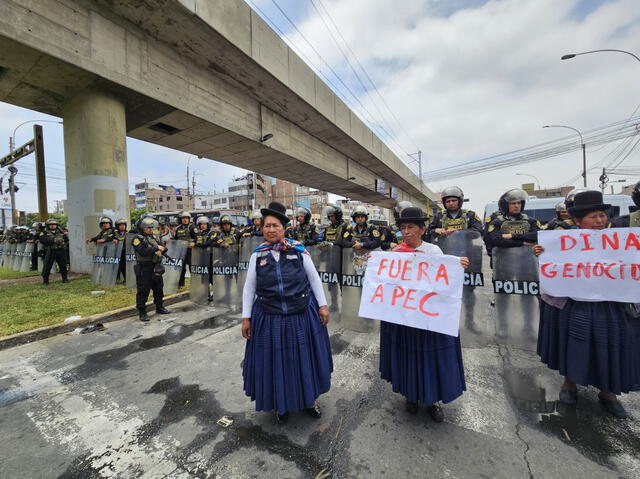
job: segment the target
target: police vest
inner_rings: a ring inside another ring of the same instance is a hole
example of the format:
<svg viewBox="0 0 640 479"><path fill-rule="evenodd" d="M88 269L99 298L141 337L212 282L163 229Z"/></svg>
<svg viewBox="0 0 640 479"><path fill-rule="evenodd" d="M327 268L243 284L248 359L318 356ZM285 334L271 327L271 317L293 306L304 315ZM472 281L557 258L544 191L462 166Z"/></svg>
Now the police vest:
<svg viewBox="0 0 640 479"><path fill-rule="evenodd" d="M313 225L309 224L304 225L300 224L293 229L293 235L296 240L303 243L310 238L314 230Z"/></svg>
<svg viewBox="0 0 640 479"><path fill-rule="evenodd" d="M635 211L630 214L629 225L631 227L640 227L640 210L636 211Z"/></svg>
<svg viewBox="0 0 640 479"><path fill-rule="evenodd" d="M115 230L114 233L114 237L119 241L124 241L126 237L127 232L126 230L124 231Z"/></svg>
<svg viewBox="0 0 640 479"><path fill-rule="evenodd" d="M56 250L60 249L64 249L66 247L65 240L65 235L60 229L56 228L56 229L52 231L50 230L45 233L48 238L52 242L46 246Z"/></svg>
<svg viewBox="0 0 640 479"><path fill-rule="evenodd" d="M143 256L143 255L139 253L137 246L141 244L144 246L160 246L160 245L154 236L140 235L136 235L133 240L132 243L136 257L137 262L142 263L157 263L161 262L161 258L154 252L147 256Z"/></svg>
<svg viewBox="0 0 640 479"><path fill-rule="evenodd" d="M235 228L231 228L228 232L220 231L219 234L223 242L231 246L237 244L237 231Z"/></svg>
<svg viewBox="0 0 640 479"><path fill-rule="evenodd" d="M451 218L446 214L442 217L440 219L443 229L448 230L461 230L468 229L469 225L469 219L468 210L461 209L457 218Z"/></svg>
<svg viewBox="0 0 640 479"><path fill-rule="evenodd" d="M345 227L345 222L334 224L330 224L325 230L325 241L331 242L335 242L339 240Z"/></svg>
<svg viewBox="0 0 640 479"><path fill-rule="evenodd" d="M380 235L380 233L375 226L367 223L363 231L359 231L359 226L354 226L351 231L351 234L354 240L355 239L367 238L371 236L378 238Z"/></svg>
<svg viewBox="0 0 640 479"><path fill-rule="evenodd" d="M192 225L190 224L184 225L180 224L176 229L175 233L175 237L177 240L192 241L192 237L191 232Z"/></svg>
<svg viewBox="0 0 640 479"><path fill-rule="evenodd" d="M507 218L501 215L497 218L503 221L500 226L500 230L502 234L523 234L528 233L531 229L531 225L528 220L528 216L524 214L521 214L522 219L518 220L512 219Z"/></svg>

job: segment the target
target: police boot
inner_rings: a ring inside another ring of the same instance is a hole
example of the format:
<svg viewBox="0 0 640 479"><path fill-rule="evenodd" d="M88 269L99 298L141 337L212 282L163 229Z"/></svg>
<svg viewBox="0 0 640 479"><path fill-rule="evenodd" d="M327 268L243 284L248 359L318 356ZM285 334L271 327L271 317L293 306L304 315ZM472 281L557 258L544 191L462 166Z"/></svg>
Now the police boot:
<svg viewBox="0 0 640 479"><path fill-rule="evenodd" d="M62 276L62 283L69 283L69 280L66 274Z"/></svg>
<svg viewBox="0 0 640 479"><path fill-rule="evenodd" d="M146 311L139 311L139 320L143 322L147 322L151 320L150 319L147 314Z"/></svg>
<svg viewBox="0 0 640 479"><path fill-rule="evenodd" d="M43 279L43 283L41 283L45 286L49 286L49 280L47 279Z"/></svg>
<svg viewBox="0 0 640 479"><path fill-rule="evenodd" d="M170 311L165 308L161 305L160 306L156 306L156 313L159 314L170 314Z"/></svg>

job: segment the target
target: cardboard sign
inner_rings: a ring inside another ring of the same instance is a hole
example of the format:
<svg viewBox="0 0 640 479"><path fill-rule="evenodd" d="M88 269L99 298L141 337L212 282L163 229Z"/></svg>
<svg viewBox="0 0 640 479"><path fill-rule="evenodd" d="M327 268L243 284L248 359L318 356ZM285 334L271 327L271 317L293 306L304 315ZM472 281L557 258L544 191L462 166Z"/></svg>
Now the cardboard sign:
<svg viewBox="0 0 640 479"><path fill-rule="evenodd" d="M359 312L360 317L376 319L458 337L459 332L459 323L464 276L464 271L460 264L460 258L454 256L434 254L389 252L371 252L362 286L362 294Z"/></svg>
<svg viewBox="0 0 640 479"><path fill-rule="evenodd" d="M546 250L539 256L540 281L541 291L552 296L590 300L638 303L640 296L640 228L619 228L600 230L567 230L539 231L537 240Z"/></svg>

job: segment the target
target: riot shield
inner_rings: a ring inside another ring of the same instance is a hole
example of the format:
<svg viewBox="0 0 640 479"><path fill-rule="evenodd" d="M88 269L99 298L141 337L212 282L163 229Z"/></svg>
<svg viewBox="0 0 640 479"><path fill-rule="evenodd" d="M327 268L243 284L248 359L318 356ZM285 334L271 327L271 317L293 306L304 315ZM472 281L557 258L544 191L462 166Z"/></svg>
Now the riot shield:
<svg viewBox="0 0 640 479"><path fill-rule="evenodd" d="M97 245L96 249L96 253L93 258L92 283L103 286L112 286L116 283L117 274L123 246L122 242L116 241L109 242Z"/></svg>
<svg viewBox="0 0 640 479"><path fill-rule="evenodd" d="M496 337L498 342L515 345L524 349L536 351L539 312L538 293L538 265L537 258L533 255L531 246L505 248L496 247L492 249L493 262L493 280L496 316L497 316Z"/></svg>
<svg viewBox="0 0 640 479"><path fill-rule="evenodd" d="M339 313L341 305L341 293L340 286L342 275L342 247L335 245L329 245L322 247L315 245L307 248L320 277L329 309L332 312Z"/></svg>
<svg viewBox="0 0 640 479"><path fill-rule="evenodd" d="M5 251L6 243L3 241L1 241L0 244L0 267L2 267L4 263Z"/></svg>
<svg viewBox="0 0 640 479"><path fill-rule="evenodd" d="M12 269L16 271L21 271L22 261L23 260L25 247L27 243L22 242L16 244L14 255L14 259L12 263Z"/></svg>
<svg viewBox="0 0 640 479"><path fill-rule="evenodd" d="M162 257L162 263L165 267L165 271L163 277L164 287L163 289L165 296L175 294L178 290L178 285L181 273L188 247L188 242L181 240L172 240L166 244L167 250Z"/></svg>
<svg viewBox="0 0 640 479"><path fill-rule="evenodd" d="M214 248L212 251L212 276L213 296L215 305L218 305L227 308L231 311L236 312L241 309L242 301L241 289L243 285L238 286L238 269L239 245L233 245L226 248Z"/></svg>
<svg viewBox="0 0 640 479"><path fill-rule="evenodd" d="M34 247L34 243L25 243L20 269L21 272L27 272L31 270L32 258Z"/></svg>
<svg viewBox="0 0 640 479"><path fill-rule="evenodd" d="M136 234L134 233L127 233L125 237L125 262L126 284L127 288L133 289L136 288L136 279L134 269L136 262L136 257L132 242Z"/></svg>
<svg viewBox="0 0 640 479"><path fill-rule="evenodd" d="M245 283L246 279L248 264L252 254L256 247L257 247L264 242L264 238L261 236L251 236L242 238L240 242L238 269L238 277L237 282L241 290Z"/></svg>
<svg viewBox="0 0 640 479"><path fill-rule="evenodd" d="M362 249L358 250L351 248L344 248L342 252L342 272L341 276L342 294L342 308L340 318L340 323L347 329L358 332L372 332L378 330L380 322L365 318L362 318L358 315L362 291L362 283L367 264L368 256L371 250Z"/></svg>
<svg viewBox="0 0 640 479"><path fill-rule="evenodd" d="M16 243L7 243L6 246L6 254L4 258L4 262L3 267L10 269L13 269L13 264L15 257Z"/></svg>
<svg viewBox="0 0 640 479"><path fill-rule="evenodd" d="M211 267L211 248L202 248L194 247L192 250L190 270L190 300L197 304L207 304L209 297L209 291Z"/></svg>
<svg viewBox="0 0 640 479"><path fill-rule="evenodd" d="M487 314L488 298L483 287L485 283L482 267L483 247L482 233L472 230L465 229L456 231L448 236L441 235L436 238L435 244L439 246L444 254L468 258L471 264L465 271L465 280L463 290L461 315L463 319L460 324L460 334L464 344L474 343L480 340L485 343L490 339L493 339L494 329L487 321Z"/></svg>

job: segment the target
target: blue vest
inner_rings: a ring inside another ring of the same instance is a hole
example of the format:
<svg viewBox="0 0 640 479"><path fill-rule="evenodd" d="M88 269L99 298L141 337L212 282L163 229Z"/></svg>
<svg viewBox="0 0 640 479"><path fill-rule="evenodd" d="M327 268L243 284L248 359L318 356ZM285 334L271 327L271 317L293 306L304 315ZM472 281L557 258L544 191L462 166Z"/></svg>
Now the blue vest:
<svg viewBox="0 0 640 479"><path fill-rule="evenodd" d="M310 295L310 285L303 264L303 257L302 253L290 250L285 252L280 252L280 260L276 261L270 251L265 251L258 254L256 261L256 271L257 281L256 294L266 313L283 315L300 313L306 309L309 303Z"/></svg>

